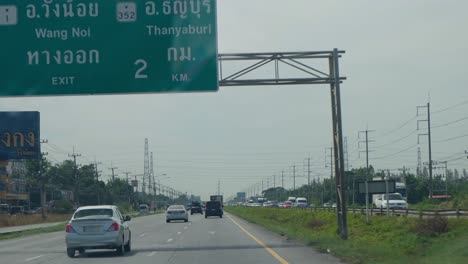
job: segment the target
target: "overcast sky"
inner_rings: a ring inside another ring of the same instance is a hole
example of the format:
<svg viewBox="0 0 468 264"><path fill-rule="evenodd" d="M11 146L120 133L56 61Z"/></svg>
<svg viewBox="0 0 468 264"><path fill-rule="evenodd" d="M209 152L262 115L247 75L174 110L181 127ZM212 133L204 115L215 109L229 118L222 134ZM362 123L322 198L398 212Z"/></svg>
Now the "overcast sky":
<svg viewBox="0 0 468 264"><path fill-rule="evenodd" d="M348 140L349 164L354 169L365 165L365 155L358 156L358 131L367 129L376 131L371 133L370 162L376 169L396 169L406 166L414 172L417 164L416 106L426 104L430 99L433 125L433 160L449 160L449 168L468 167L466 155L468 136L457 138L468 133L468 112L468 15L468 1L440 0L347 1L275 0L218 0L218 40L220 53L284 51L312 51L338 48L346 51L340 62L341 74L349 78L342 84L342 104L344 133ZM166 174L171 178L161 181L181 191L201 195L205 199L217 190L217 181L221 180L221 192L229 196L263 180L266 188L268 178L271 187L276 174L276 185L280 184L279 176L284 169L285 188L292 188L292 166L297 165L297 186L306 183L303 163L310 156L313 177L329 177L329 168L325 168L325 149L331 146L332 130L329 85L304 85L298 86L244 87L221 87L218 93L188 94L170 94L27 98L0 98L0 111L35 110L41 112L41 136L50 142L42 147L54 163L64 160L74 147L83 156L78 159L82 165L97 159L104 179L109 179L111 163L116 167L120 178L127 169L133 174L143 174L144 139L148 137L157 175ZM420 145L423 162L427 161L427 138L421 136Z"/></svg>

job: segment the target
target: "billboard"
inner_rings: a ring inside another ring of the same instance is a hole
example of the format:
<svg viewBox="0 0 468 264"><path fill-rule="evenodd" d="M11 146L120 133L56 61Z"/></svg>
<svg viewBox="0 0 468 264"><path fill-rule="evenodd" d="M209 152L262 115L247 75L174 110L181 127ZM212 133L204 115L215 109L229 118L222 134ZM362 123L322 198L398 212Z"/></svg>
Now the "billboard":
<svg viewBox="0 0 468 264"><path fill-rule="evenodd" d="M371 194L382 194L386 193L386 183L383 179L378 181L368 181L368 193ZM396 192L396 186L395 181L389 179L388 184L388 193L392 193ZM359 193L364 194L366 193L365 188L365 182L359 182L358 185Z"/></svg>
<svg viewBox="0 0 468 264"><path fill-rule="evenodd" d="M246 193L244 192L238 192L237 195L237 199L240 200L245 200L246 198Z"/></svg>
<svg viewBox="0 0 468 264"><path fill-rule="evenodd" d="M0 160L10 160L33 159L39 159L41 153L40 138L40 112L0 112Z"/></svg>

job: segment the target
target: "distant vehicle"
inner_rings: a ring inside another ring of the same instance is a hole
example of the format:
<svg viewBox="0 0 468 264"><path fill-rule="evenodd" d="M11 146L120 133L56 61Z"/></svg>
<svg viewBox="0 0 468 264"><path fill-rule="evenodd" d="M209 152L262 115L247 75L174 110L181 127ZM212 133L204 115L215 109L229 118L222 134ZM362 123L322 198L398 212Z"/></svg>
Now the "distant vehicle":
<svg viewBox="0 0 468 264"><path fill-rule="evenodd" d="M0 215L3 214L9 214L10 210L9 205L7 204L0 204Z"/></svg>
<svg viewBox="0 0 468 264"><path fill-rule="evenodd" d="M99 206L90 206L80 207L76 210L71 219L66 226L66 234L65 238L67 249L67 255L71 258L75 256L76 250L81 254L85 253L85 249L115 249L119 255L124 255L125 252L131 251L131 231L127 222L131 220L130 216L123 216L116 206L108 205L103 205Z"/></svg>
<svg viewBox="0 0 468 264"><path fill-rule="evenodd" d="M400 193L392 193L390 194L382 194L377 197L376 198L373 202L373 206L376 208L381 208L386 209L387 207L387 197L388 199L388 208L391 209L407 209L408 205Z"/></svg>
<svg viewBox="0 0 468 264"><path fill-rule="evenodd" d="M210 201L206 203L205 219L206 218L210 216L219 216L221 219L223 216L223 210L220 202L218 201Z"/></svg>
<svg viewBox="0 0 468 264"><path fill-rule="evenodd" d="M300 208L306 208L308 207L308 203L306 198L302 197L298 197L295 202L294 206Z"/></svg>
<svg viewBox="0 0 468 264"><path fill-rule="evenodd" d="M192 203L188 203L185 205L185 209L188 211L192 210L191 209Z"/></svg>
<svg viewBox="0 0 468 264"><path fill-rule="evenodd" d="M203 215L203 209L200 203L201 202L192 202L191 207L191 215L193 215L195 213L199 213Z"/></svg>
<svg viewBox="0 0 468 264"><path fill-rule="evenodd" d="M23 206L11 206L9 211L11 215L22 214L26 213L25 212L25 210Z"/></svg>
<svg viewBox="0 0 468 264"><path fill-rule="evenodd" d="M188 222L188 212L184 206L182 205L173 205L169 206L166 212L166 223L168 223L174 220L184 220L184 222Z"/></svg>
<svg viewBox="0 0 468 264"><path fill-rule="evenodd" d="M277 204L279 208L282 208L284 204L283 202L280 202Z"/></svg>
<svg viewBox="0 0 468 264"><path fill-rule="evenodd" d="M296 201L296 197L289 197L287 201L289 201L293 203L297 202Z"/></svg>
<svg viewBox="0 0 468 264"><path fill-rule="evenodd" d="M140 204L139 206L139 210L140 214L145 214L149 213L149 206L146 204Z"/></svg>
<svg viewBox="0 0 468 264"><path fill-rule="evenodd" d="M293 207L293 202L289 201L285 201L284 203L283 201L283 205L282 208L289 208Z"/></svg>

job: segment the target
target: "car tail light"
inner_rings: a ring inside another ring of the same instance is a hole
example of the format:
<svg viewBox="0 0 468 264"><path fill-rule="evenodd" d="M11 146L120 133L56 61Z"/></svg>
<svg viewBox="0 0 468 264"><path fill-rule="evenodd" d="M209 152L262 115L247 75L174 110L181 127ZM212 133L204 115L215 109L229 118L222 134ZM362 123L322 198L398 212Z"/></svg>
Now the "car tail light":
<svg viewBox="0 0 468 264"><path fill-rule="evenodd" d="M66 227L66 233L75 233L75 231L71 225L72 224L67 224Z"/></svg>
<svg viewBox="0 0 468 264"><path fill-rule="evenodd" d="M109 232L112 231L119 231L120 225L116 222L114 222L109 228L107 231Z"/></svg>

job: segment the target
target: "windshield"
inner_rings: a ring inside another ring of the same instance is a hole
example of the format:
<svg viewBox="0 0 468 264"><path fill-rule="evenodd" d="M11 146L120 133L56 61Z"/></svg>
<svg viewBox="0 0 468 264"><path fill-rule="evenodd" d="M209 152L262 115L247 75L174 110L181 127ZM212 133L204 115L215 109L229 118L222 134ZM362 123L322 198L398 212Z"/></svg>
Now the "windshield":
<svg viewBox="0 0 468 264"><path fill-rule="evenodd" d="M113 210L111 209L84 209L76 212L74 216L75 219L84 217L93 216L107 216L112 217L113 215Z"/></svg>
<svg viewBox="0 0 468 264"><path fill-rule="evenodd" d="M171 206L167 209L170 210L183 210L181 209L185 210L185 207L181 205L173 205L175 206Z"/></svg>
<svg viewBox="0 0 468 264"><path fill-rule="evenodd" d="M387 197L388 197L388 200L403 200L402 196L399 194L389 194L388 196L385 194L384 196L383 194L383 199L386 200L387 200Z"/></svg>

